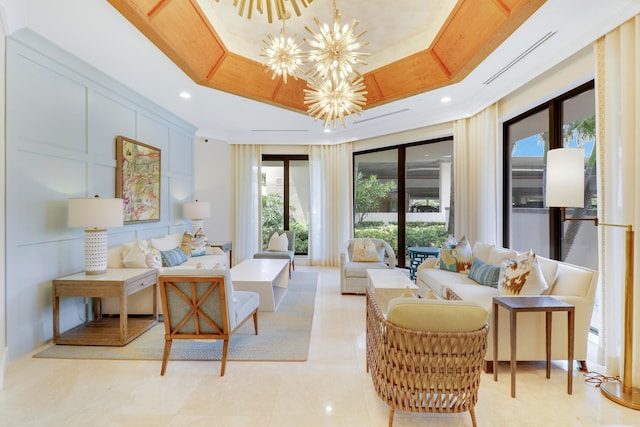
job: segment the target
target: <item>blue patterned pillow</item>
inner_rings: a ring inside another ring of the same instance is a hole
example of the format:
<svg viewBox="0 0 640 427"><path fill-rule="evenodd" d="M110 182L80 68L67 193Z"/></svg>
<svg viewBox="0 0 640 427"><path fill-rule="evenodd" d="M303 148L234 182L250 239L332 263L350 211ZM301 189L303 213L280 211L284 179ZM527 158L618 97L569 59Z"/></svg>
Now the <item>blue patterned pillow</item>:
<svg viewBox="0 0 640 427"><path fill-rule="evenodd" d="M485 263L478 258L474 257L473 262L469 271L468 276L469 278L482 285L493 287L497 289L500 272L500 267Z"/></svg>
<svg viewBox="0 0 640 427"><path fill-rule="evenodd" d="M166 267L171 267L182 264L187 261L187 257L180 247L175 248L170 250L164 251L160 251L161 256L163 261L163 265Z"/></svg>

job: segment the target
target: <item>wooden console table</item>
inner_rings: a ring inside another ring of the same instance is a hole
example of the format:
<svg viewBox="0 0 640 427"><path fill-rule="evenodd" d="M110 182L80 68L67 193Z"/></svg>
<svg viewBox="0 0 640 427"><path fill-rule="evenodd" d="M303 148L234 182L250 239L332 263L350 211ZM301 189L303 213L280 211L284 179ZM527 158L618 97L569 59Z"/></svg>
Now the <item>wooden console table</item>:
<svg viewBox="0 0 640 427"><path fill-rule="evenodd" d="M568 364L567 393L572 394L574 338L575 306L550 296L516 296L493 297L493 344L494 382L498 377L498 310L500 306L508 310L510 315L510 349L511 397L515 398L516 370L517 361L516 352L517 313L524 312L544 312L546 316L546 378L550 378L551 340L552 311L566 311L568 316Z"/></svg>
<svg viewBox="0 0 640 427"><path fill-rule="evenodd" d="M58 344L121 346L125 345L149 329L157 323L158 316L157 307L157 270L151 269L123 268L125 269L108 269L105 274L95 275L88 275L83 272L53 280L53 343ZM78 297L93 298L112 297L119 298L120 305L119 318L102 318L98 308L95 318L60 334L59 310L61 297ZM151 286L153 286L153 315L129 318L127 310L127 297Z"/></svg>

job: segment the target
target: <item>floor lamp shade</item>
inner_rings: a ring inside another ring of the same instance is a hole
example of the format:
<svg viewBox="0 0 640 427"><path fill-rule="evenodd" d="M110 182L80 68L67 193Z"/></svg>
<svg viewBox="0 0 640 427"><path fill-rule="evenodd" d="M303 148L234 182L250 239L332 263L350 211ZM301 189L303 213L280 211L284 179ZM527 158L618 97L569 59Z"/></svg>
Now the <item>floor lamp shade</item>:
<svg viewBox="0 0 640 427"><path fill-rule="evenodd" d="M73 198L68 200L68 226L72 228L84 228L84 240L85 274L101 274L107 271L107 227L123 227L123 206L122 199L113 199L101 198L97 197L91 198Z"/></svg>
<svg viewBox="0 0 640 427"><path fill-rule="evenodd" d="M203 229L203 219L210 217L210 202L200 202L197 200L193 202L184 203L183 207L183 211L184 217L188 218L192 220L192 234L194 235L199 229Z"/></svg>
<svg viewBox="0 0 640 427"><path fill-rule="evenodd" d="M584 207L584 150L577 148L560 148L547 151L547 156L545 200L547 207Z"/></svg>

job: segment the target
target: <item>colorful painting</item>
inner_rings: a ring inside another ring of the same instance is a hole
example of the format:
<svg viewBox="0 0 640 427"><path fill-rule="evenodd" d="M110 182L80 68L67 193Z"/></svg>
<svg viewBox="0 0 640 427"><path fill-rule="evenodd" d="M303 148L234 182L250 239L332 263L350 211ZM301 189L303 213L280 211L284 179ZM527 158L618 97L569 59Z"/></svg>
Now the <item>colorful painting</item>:
<svg viewBox="0 0 640 427"><path fill-rule="evenodd" d="M117 162L116 173L116 197L123 199L124 223L145 222L159 221L161 208L160 195L161 151L162 150L119 135L116 139L116 158Z"/></svg>

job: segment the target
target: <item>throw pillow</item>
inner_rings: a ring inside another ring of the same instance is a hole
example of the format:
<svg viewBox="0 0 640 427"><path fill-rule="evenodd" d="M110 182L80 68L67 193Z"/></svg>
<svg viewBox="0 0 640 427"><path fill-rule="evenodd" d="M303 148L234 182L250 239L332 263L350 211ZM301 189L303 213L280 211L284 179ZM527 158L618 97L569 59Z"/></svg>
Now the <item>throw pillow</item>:
<svg viewBox="0 0 640 427"><path fill-rule="evenodd" d="M145 251L139 241L136 241L131 247L127 254L123 259L123 263L126 268L147 268L146 257Z"/></svg>
<svg viewBox="0 0 640 427"><path fill-rule="evenodd" d="M153 268L158 269L162 267L162 259L160 251L156 249L145 249L145 260L147 268Z"/></svg>
<svg viewBox="0 0 640 427"><path fill-rule="evenodd" d="M163 265L166 267L171 267L182 264L187 261L187 255L178 247L165 251L160 251L161 256L163 261Z"/></svg>
<svg viewBox="0 0 640 427"><path fill-rule="evenodd" d="M473 262L469 271L468 276L469 278L482 285L489 286L496 288L498 287L498 282L500 274L500 267L488 264L479 259L474 257Z"/></svg>
<svg viewBox="0 0 640 427"><path fill-rule="evenodd" d="M271 251L284 252L288 252L288 244L289 244L287 236L284 232L280 235L276 232L274 232L269 241L267 250Z"/></svg>
<svg viewBox="0 0 640 427"><path fill-rule="evenodd" d="M473 261L472 249L470 244L466 237L463 237L460 241L452 245L450 244L444 246L440 252L440 269L467 274Z"/></svg>
<svg viewBox="0 0 640 427"><path fill-rule="evenodd" d="M446 300L462 300L462 298L450 288L446 288L445 290L445 294L444 296Z"/></svg>
<svg viewBox="0 0 640 427"><path fill-rule="evenodd" d="M379 254L374 242L369 238L365 239L360 238L355 240L353 247L353 262L383 262Z"/></svg>
<svg viewBox="0 0 640 427"><path fill-rule="evenodd" d="M438 300L440 299L431 288L426 293L423 298L426 299Z"/></svg>
<svg viewBox="0 0 640 427"><path fill-rule="evenodd" d="M202 229L199 229L193 237L188 230L183 234L182 241L180 247L187 257L195 257L202 256L206 255L206 251L207 239Z"/></svg>
<svg viewBox="0 0 640 427"><path fill-rule="evenodd" d="M543 275L535 254L531 250L516 257L503 262L500 269L500 275L498 283L501 295L539 295L549 287Z"/></svg>
<svg viewBox="0 0 640 427"><path fill-rule="evenodd" d="M403 291L400 297L407 297L416 298L416 296L411 289L407 286Z"/></svg>
<svg viewBox="0 0 640 427"><path fill-rule="evenodd" d="M187 230L183 235L180 247L187 257L191 257L192 256L191 249L191 243L192 237L191 233Z"/></svg>
<svg viewBox="0 0 640 427"><path fill-rule="evenodd" d="M440 250L436 258L436 262L435 263L434 268L440 268L442 250L448 248L455 246L458 243L453 235L449 235L440 248Z"/></svg>
<svg viewBox="0 0 640 427"><path fill-rule="evenodd" d="M191 256L194 257L202 256L206 255L206 248L208 243L208 239L203 230L199 229L196 233L191 239L191 246L190 250L191 252Z"/></svg>

